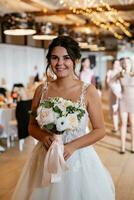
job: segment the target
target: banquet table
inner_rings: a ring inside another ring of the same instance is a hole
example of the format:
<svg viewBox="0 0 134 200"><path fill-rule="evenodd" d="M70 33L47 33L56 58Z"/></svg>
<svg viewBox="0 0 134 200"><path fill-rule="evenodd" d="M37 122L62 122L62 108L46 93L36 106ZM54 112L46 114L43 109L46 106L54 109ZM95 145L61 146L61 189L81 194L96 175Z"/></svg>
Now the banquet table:
<svg viewBox="0 0 134 200"><path fill-rule="evenodd" d="M0 138L6 138L7 140L7 147L10 147L10 137L11 137L13 132L11 130L10 122L13 120L15 120L15 109L14 107L12 108L0 108L0 123L3 127L3 131L1 135L0 134ZM17 135L17 130L16 133Z"/></svg>

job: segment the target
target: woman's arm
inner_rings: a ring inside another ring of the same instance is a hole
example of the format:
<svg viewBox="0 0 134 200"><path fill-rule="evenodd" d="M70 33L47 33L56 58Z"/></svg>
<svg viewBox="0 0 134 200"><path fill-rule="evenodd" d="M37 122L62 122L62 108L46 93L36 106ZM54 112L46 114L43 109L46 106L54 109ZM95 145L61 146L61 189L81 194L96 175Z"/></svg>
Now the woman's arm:
<svg viewBox="0 0 134 200"><path fill-rule="evenodd" d="M123 75L123 70L120 70L116 71L118 70L113 70L111 77L109 79L109 84L111 84L116 81L120 79Z"/></svg>
<svg viewBox="0 0 134 200"><path fill-rule="evenodd" d="M103 115L101 106L101 102L99 97L97 91L93 85L90 85L87 90L87 94L86 98L87 104L87 108L92 127L92 131L90 133L83 136L79 138L74 140L67 144L65 144L65 148L64 157L66 159L68 159L75 150L91 145L103 138L105 135L105 129Z"/></svg>
<svg viewBox="0 0 134 200"><path fill-rule="evenodd" d="M32 114L30 115L30 119L28 128L30 135L37 139L38 140L44 143L45 147L48 149L51 144L52 143L54 139L52 135L46 131L42 130L37 123L36 118L35 120L36 116L36 112L39 105L42 92L42 89L43 85L41 85L36 89L35 94L33 98L32 105L31 111L32 109Z"/></svg>

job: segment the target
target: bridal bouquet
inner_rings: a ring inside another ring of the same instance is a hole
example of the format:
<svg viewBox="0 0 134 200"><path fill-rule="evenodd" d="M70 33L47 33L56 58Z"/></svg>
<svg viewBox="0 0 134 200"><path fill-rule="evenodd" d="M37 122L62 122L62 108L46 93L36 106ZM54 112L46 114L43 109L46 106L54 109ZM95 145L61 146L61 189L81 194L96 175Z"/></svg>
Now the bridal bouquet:
<svg viewBox="0 0 134 200"><path fill-rule="evenodd" d="M46 100L43 101L37 111L37 115L36 119L38 123L41 128L46 130L52 134L54 134L55 139L48 150L45 158L44 165L43 181L42 181L44 186L46 186L50 183L57 182L61 180L61 176L62 172L68 169L68 166L67 166L63 156L64 151L64 147L62 139L62 134L66 131L71 131L75 130L78 126L78 124L81 120L85 113L85 111L81 105L79 104L81 103L75 103L70 100L68 100L58 97L54 97L56 98L50 98Z"/></svg>
<svg viewBox="0 0 134 200"><path fill-rule="evenodd" d="M78 123L84 115L85 111L81 106L79 103L75 103L70 100L66 100L62 98L58 97L54 97L56 98L49 98L48 100L44 100L41 104L41 105L37 111L37 115L36 119L41 128L47 129L49 131L56 134L63 134L64 131L69 130L74 130L78 127Z"/></svg>

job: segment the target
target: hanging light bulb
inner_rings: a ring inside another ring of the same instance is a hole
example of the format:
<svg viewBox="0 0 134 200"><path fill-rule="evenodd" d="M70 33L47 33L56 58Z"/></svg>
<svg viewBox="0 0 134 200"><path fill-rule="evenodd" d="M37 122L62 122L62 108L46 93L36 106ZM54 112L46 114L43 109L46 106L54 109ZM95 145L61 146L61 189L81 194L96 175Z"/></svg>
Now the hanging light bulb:
<svg viewBox="0 0 134 200"><path fill-rule="evenodd" d="M32 16L32 15L25 13L13 13L9 14L6 14L3 18L3 22L4 34L9 35L21 36L24 35L32 35L36 33L36 30L34 28L35 22Z"/></svg>
<svg viewBox="0 0 134 200"><path fill-rule="evenodd" d="M54 27L52 23L48 22L46 24L40 23L42 24L37 23L39 24L36 24L37 32L37 34L33 35L33 39L38 40L51 40L57 37L56 30L55 32Z"/></svg>

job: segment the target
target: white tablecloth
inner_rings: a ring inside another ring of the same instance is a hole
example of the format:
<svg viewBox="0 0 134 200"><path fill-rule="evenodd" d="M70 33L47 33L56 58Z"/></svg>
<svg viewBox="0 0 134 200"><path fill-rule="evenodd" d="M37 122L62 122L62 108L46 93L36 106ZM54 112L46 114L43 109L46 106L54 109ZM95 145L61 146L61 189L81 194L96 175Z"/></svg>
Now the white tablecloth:
<svg viewBox="0 0 134 200"><path fill-rule="evenodd" d="M13 136L17 135L17 129L11 129L10 122L13 120L15 120L15 108L0 108L0 123L3 127L4 129L2 133L1 135L0 133L0 138L6 138L7 140L7 147L10 147L11 145L10 137L15 137ZM4 147L0 146L0 151L4 151L5 149Z"/></svg>
<svg viewBox="0 0 134 200"><path fill-rule="evenodd" d="M0 108L0 124L4 127L4 131L2 135L5 136L8 134L9 128L9 123L11 120L15 120L15 108Z"/></svg>

